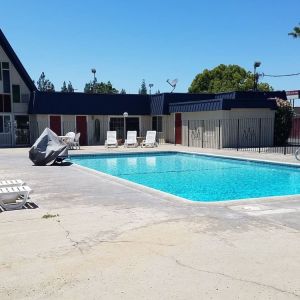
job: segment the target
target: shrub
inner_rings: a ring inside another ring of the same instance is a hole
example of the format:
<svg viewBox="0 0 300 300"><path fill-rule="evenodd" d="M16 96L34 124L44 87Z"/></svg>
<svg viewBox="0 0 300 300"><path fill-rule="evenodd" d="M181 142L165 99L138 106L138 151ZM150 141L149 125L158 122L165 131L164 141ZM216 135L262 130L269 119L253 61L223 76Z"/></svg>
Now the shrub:
<svg viewBox="0 0 300 300"><path fill-rule="evenodd" d="M292 122L294 114L294 111L290 103L286 100L281 99L277 98L276 101L277 105L277 109L275 114L274 135L274 142L275 146L282 146L286 144L287 140L289 137L292 127Z"/></svg>

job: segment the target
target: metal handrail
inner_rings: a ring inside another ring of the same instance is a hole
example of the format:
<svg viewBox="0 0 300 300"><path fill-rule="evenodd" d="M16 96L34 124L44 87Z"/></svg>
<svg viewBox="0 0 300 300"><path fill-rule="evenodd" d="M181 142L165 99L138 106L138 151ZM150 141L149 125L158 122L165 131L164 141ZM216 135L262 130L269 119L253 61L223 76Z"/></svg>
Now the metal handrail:
<svg viewBox="0 0 300 300"><path fill-rule="evenodd" d="M295 155L294 153L296 159L299 161L300 161L300 158L298 156L300 153L300 147L295 151Z"/></svg>

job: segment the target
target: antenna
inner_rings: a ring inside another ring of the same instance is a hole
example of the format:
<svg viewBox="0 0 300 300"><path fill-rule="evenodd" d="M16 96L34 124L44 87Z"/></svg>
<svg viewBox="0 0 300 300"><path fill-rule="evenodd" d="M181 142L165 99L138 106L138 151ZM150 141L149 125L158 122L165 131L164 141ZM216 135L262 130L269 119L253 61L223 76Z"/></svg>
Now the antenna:
<svg viewBox="0 0 300 300"><path fill-rule="evenodd" d="M178 79L175 79L171 81L168 79L165 81L173 88L171 92L172 93L175 89L178 82Z"/></svg>

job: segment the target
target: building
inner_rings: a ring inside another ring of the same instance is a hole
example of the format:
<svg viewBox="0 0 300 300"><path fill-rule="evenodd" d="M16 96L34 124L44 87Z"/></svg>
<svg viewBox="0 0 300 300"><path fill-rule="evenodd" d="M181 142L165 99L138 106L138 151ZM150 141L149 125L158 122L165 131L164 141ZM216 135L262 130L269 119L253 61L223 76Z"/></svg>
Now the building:
<svg viewBox="0 0 300 300"><path fill-rule="evenodd" d="M273 139L274 121L276 105L275 97L286 99L286 92L238 92L211 94L166 93L154 95L120 94L96 94L49 92L41 92L37 90L31 79L1 30L0 31L0 147L19 146L28 146L33 143L45 127L49 127L59 135L63 135L69 131L81 132L81 145L103 145L106 137L106 130L116 130L119 139L124 139L124 125L127 130L136 130L139 137L144 137L147 130L156 130L158 134L159 143L167 142L191 146L212 147L234 147L238 142L240 146L247 146L256 144L273 145ZM124 118L123 113L128 112L128 117Z"/></svg>
<svg viewBox="0 0 300 300"><path fill-rule="evenodd" d="M18 146L27 145L30 143L29 130L29 124L28 105L31 97L36 88L33 82L20 61L1 30L0 31L0 146Z"/></svg>

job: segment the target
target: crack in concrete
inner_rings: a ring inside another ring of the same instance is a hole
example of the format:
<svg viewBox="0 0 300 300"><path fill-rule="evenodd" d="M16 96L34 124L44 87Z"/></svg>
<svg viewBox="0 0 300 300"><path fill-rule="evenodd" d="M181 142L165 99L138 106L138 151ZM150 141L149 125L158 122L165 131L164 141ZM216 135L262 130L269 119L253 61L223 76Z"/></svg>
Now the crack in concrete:
<svg viewBox="0 0 300 300"><path fill-rule="evenodd" d="M104 240L100 240L97 242L102 243L114 244L129 243L142 244L147 245L162 246L166 247L170 247L177 246L174 244L169 244L157 243L142 241L123 240L116 241Z"/></svg>
<svg viewBox="0 0 300 300"><path fill-rule="evenodd" d="M189 265L183 263L177 259L173 257L167 256L163 256L171 259L178 265L185 268L199 272L222 276L228 278L232 280L237 281L253 284L261 287L270 288L276 291L281 293L285 293L296 297L300 299L300 295L293 292L281 289L274 286L258 282L250 280L234 277L234 276L220 272L216 272L203 269L199 269ZM156 253L157 254L161 256L160 254Z"/></svg>
<svg viewBox="0 0 300 300"><path fill-rule="evenodd" d="M77 249L78 249L81 254L83 254L83 251L80 246L80 242L76 241L71 238L71 234L69 230L65 229L63 225L62 225L60 220L57 220L58 225L62 228L65 233L65 238L72 243L72 246Z"/></svg>

